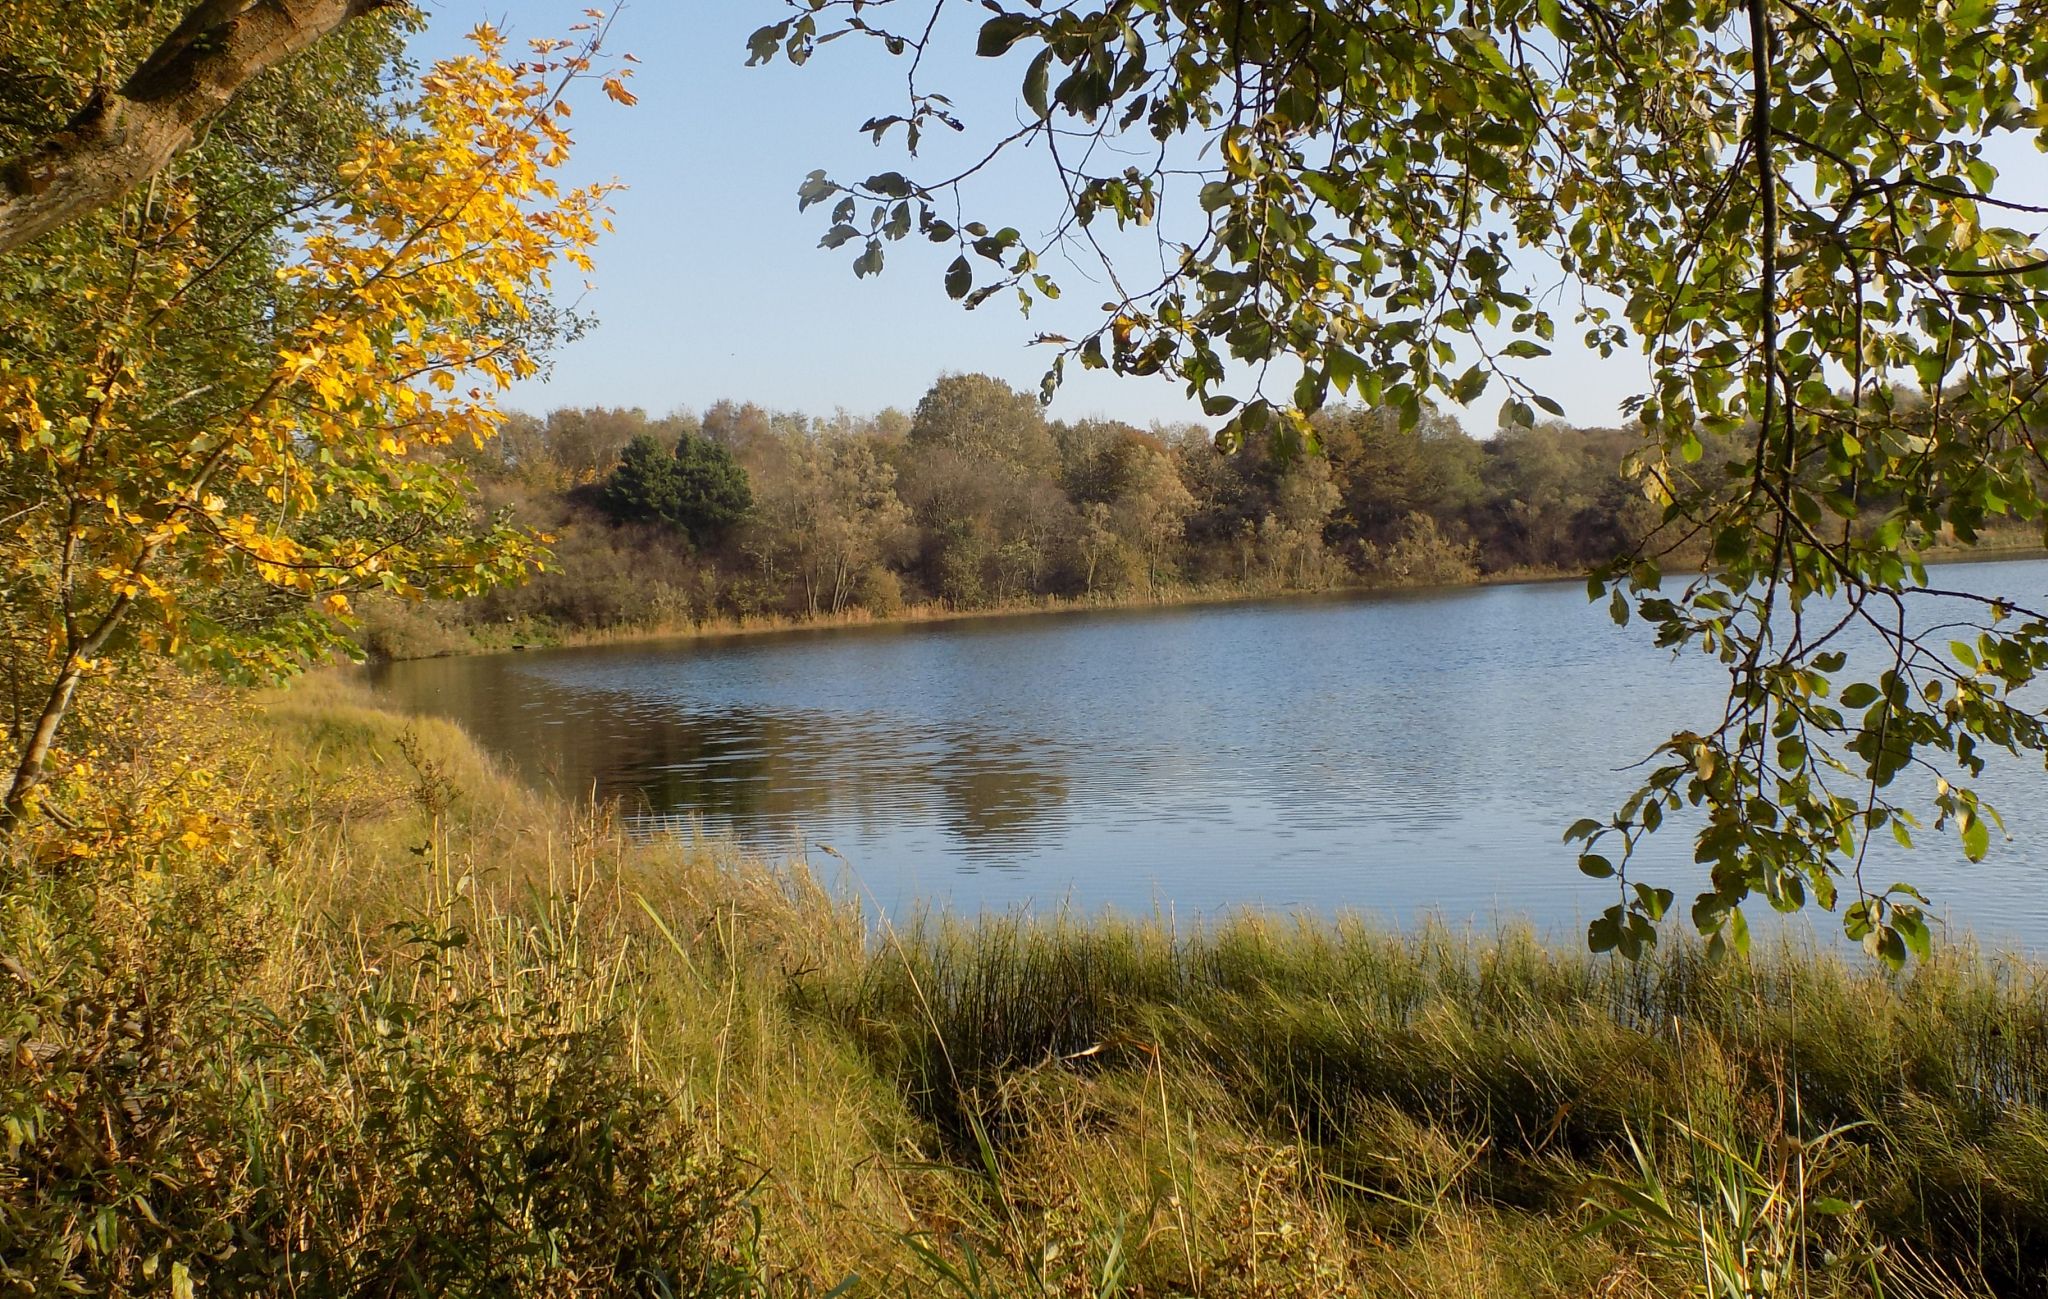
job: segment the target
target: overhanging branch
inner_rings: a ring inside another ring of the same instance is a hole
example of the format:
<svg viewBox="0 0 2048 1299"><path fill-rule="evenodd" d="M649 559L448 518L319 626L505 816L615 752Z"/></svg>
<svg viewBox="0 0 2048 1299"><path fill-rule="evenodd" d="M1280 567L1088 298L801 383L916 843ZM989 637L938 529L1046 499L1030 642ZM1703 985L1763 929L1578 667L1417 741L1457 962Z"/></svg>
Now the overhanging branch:
<svg viewBox="0 0 2048 1299"><path fill-rule="evenodd" d="M379 8L396 7L407 0L197 0L180 24L117 91L97 93L63 128L24 153L0 162L0 253L9 252L90 211L114 202L156 174L253 78L321 40L350 21Z"/></svg>

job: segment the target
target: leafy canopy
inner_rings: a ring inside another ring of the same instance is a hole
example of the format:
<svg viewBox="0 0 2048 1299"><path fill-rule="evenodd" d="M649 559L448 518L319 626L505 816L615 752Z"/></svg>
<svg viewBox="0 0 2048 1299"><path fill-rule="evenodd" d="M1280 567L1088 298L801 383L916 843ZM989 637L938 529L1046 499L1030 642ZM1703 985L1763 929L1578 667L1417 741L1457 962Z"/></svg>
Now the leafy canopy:
<svg viewBox="0 0 2048 1299"><path fill-rule="evenodd" d="M1640 789L1612 816L1574 825L1584 871L1616 882L1617 900L1588 933L1594 948L1641 952L1675 895L1631 871L1642 841L1682 806L1703 810L1694 854L1709 874L1691 914L1716 949L1746 945L1745 902L1841 907L1846 932L1895 965L1928 945L1923 898L1861 874L1873 837L1911 841L1929 819L1981 858L1996 814L1966 786L1993 747L2038 757L2048 735L2017 695L2048 662L2048 617L2002 600L1938 595L1923 562L1936 542L1972 543L1991 520L2040 526L2048 381L2041 208L2010 198L1993 158L2039 141L2048 115L2048 31L2037 3L1988 0L1431 0L1395 7L1344 0L1097 0L919 5L898 24L890 1L792 0L792 14L752 36L751 58L805 60L826 40L864 35L911 61L908 98L861 129L908 148L911 164L857 180L812 173L798 199L830 213L824 245L857 248L856 273L880 271L887 243L920 239L953 252L943 287L970 307L1010 290L1025 304L1059 293L1050 255L1095 262L1111 289L1100 323L1078 340L1053 336L1047 395L1069 365L1178 379L1234 440L1259 433L1312 443L1309 415L1338 394L1418 422L1433 403L1503 393L1502 423L1525 426L1562 407L1528 378L1562 326L1604 356L1641 355L1651 380L1633 406L1646 438L1634 468L1662 521L1593 576L1590 593L1654 624L1659 643L1705 651L1728 669L1728 707L1659 747ZM1017 75L1021 125L986 136L953 174L919 175L916 154L929 131L969 132L923 57L971 18L976 52ZM978 186L1002 152L1040 150L1064 205L1053 227L1034 239L985 210ZM1118 259L1109 230L1154 229L1158 257ZM1682 549L1693 572L1668 587L1663 567Z"/></svg>

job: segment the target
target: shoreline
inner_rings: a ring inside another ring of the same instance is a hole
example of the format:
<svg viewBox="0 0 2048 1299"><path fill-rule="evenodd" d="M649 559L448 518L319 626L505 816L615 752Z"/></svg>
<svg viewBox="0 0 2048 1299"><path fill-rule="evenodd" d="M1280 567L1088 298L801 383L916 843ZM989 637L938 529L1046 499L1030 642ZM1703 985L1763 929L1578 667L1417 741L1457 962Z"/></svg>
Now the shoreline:
<svg viewBox="0 0 2048 1299"><path fill-rule="evenodd" d="M1266 603L1434 593L1502 586L1582 581L1583 574L1515 569L1466 582L1401 584L1351 583L1316 589L1243 590L1196 587L1140 598L1053 597L959 610L936 603L909 606L895 614L877 615L862 609L813 617L766 615L753 619L664 626L585 629L546 627L542 638L493 645L471 636L471 646L425 654L366 657L365 663L388 663L624 644L725 640L765 635L816 633L1035 617L1213 607Z"/></svg>
<svg viewBox="0 0 2048 1299"><path fill-rule="evenodd" d="M894 614L878 615L863 609L816 616L763 615L758 618L644 627L574 628L547 625L535 626L535 639L492 643L479 639L470 628L467 647L420 654L366 655L362 663L389 663L612 645L726 640L765 635L818 633L1030 617L1232 606L1265 603L1437 593L1495 587L1584 581L1584 573L1516 568L1452 583L1348 583L1317 589L1244 590L1235 588L1189 587L1140 598L1053 597L959 610L936 602L909 606ZM2048 559L2048 547L2028 545L1972 548L1945 547L1922 556L1928 566Z"/></svg>

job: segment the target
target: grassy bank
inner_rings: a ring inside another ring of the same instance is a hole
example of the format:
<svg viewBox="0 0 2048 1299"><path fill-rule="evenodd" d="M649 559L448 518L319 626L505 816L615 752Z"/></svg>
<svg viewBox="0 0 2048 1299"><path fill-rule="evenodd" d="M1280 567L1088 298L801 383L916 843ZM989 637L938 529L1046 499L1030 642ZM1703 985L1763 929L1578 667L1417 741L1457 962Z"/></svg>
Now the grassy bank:
<svg viewBox="0 0 2048 1299"><path fill-rule="evenodd" d="M885 933L799 872L771 870L720 842L629 844L596 812L545 802L503 776L454 728L382 713L332 681L311 681L260 706L190 692L152 709L97 813L112 827L139 792L165 813L56 861L10 844L0 936L0 1287L12 1293L593 1294L1074 1296L2043 1294L2048 1241L2048 969L1957 947L1902 980L1796 948L1720 968L1682 944L1637 967L1541 947L1523 933L1390 932L1355 923L1250 915L1191 934L1138 918L928 919Z"/></svg>
<svg viewBox="0 0 2048 1299"><path fill-rule="evenodd" d="M941 601L905 605L886 614L859 607L811 615L765 612L742 617L730 615L667 619L594 627L531 619L494 624L446 620L430 609L393 600L366 606L362 639L371 658L395 660L537 648L701 639L873 626L930 624L983 619L1122 610L1209 606L1399 590L1398 586L1352 584L1312 590L1230 584L1173 586L1148 594L1087 597L1041 596L960 608ZM1531 572L1506 575L1487 581L1512 582L1561 579L1565 574Z"/></svg>

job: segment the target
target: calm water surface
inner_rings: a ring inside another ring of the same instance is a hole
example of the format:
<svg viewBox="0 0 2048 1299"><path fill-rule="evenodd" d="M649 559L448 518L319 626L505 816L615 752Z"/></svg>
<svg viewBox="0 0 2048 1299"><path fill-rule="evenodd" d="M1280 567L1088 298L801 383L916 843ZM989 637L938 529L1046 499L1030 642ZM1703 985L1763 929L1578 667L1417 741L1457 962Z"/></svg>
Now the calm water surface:
<svg viewBox="0 0 2048 1299"><path fill-rule="evenodd" d="M700 824L775 856L798 855L891 912L925 901L965 909L1071 905L1200 915L1239 905L1361 910L1403 923L1432 914L1462 924L1525 915L1547 930L1575 927L1612 900L1611 887L1580 877L1558 836L1575 818L1608 813L1637 783L1628 769L1676 727L1702 727L1718 713L1726 678L1697 654L1674 661L1639 624L1617 629L1574 583L1392 596L1046 617L429 660L376 668L375 684L404 707L450 716L535 783L617 799L639 827ZM2010 762L1979 785L2002 808L2015 838L1972 866L1948 837L1930 833L1911 855L1884 844L1867 872L1919 882L1951 921L1988 939L2048 950L2048 775ZM2048 601L2048 561L1946 566L1939 585ZM1649 860L1658 879L1688 898L1701 884L1684 825L1668 823Z"/></svg>

